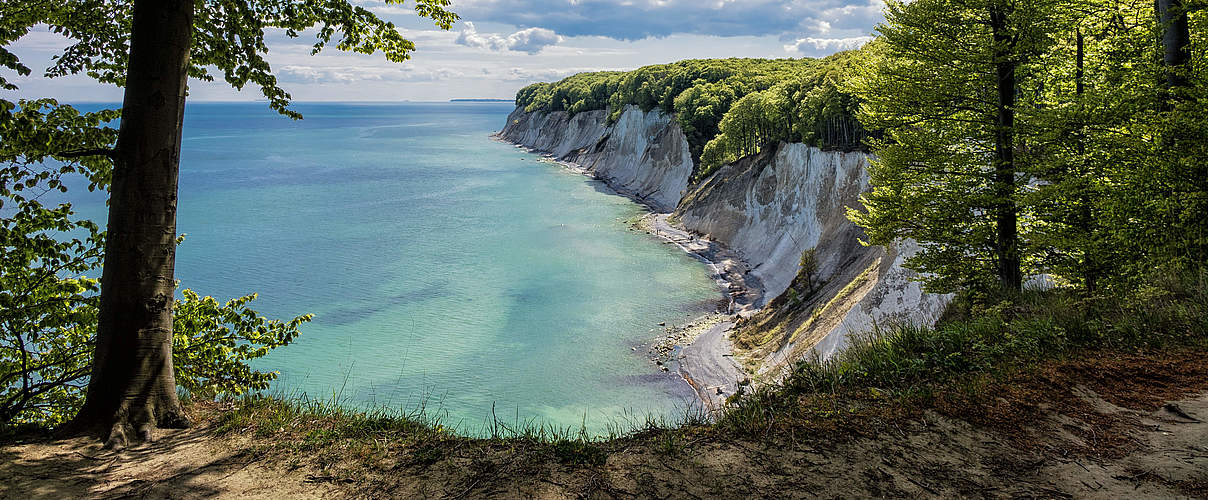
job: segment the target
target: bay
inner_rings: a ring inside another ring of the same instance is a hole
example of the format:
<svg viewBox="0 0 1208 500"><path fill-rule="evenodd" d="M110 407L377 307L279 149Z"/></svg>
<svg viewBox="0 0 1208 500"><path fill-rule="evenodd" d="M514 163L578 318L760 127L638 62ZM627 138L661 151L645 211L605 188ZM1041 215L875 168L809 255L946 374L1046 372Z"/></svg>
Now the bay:
<svg viewBox="0 0 1208 500"><path fill-rule="evenodd" d="M720 295L705 266L674 247L627 226L626 221L643 214L642 208L598 183L489 137L505 123L511 103L298 103L306 119L295 122L272 113L263 103L193 103L186 108L177 229L188 236L178 251L177 275L183 286L223 300L258 291L255 307L272 318L315 313L296 343L255 362L257 368L282 372L273 392L287 396L329 400L356 407L386 407L423 412L466 434L479 434L493 418L511 424L528 422L598 431L651 417L674 418L694 401L693 393L678 376L662 372L645 354L661 322L680 323L711 309ZM103 221L103 198L72 193L80 212Z"/></svg>

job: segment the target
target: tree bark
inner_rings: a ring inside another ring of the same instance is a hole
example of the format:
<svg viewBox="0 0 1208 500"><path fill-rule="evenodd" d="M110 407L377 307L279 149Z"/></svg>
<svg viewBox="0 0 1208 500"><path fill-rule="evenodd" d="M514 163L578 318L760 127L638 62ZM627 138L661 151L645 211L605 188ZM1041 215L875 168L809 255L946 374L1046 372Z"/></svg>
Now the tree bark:
<svg viewBox="0 0 1208 500"><path fill-rule="evenodd" d="M1166 76L1166 86L1170 89L1187 86L1188 82L1183 72L1191 57L1190 50L1190 39L1188 15L1182 0L1157 0L1156 4L1162 33L1163 63L1168 69Z"/></svg>
<svg viewBox="0 0 1208 500"><path fill-rule="evenodd" d="M1094 253L1096 233L1090 193L1090 185L1095 179L1093 168L1086 159L1086 128L1082 118L1083 100L1085 89L1084 77L1085 55L1085 38L1079 27L1076 31L1076 51L1075 92L1078 100L1079 112L1079 122L1076 148L1077 160L1082 167L1078 173L1081 178L1078 182L1078 225L1085 239L1083 261L1082 265L1084 285L1088 294L1094 294L1097 288L1099 264L1094 260L1098 257Z"/></svg>
<svg viewBox="0 0 1208 500"><path fill-rule="evenodd" d="M172 321L178 166L194 10L194 0L137 0L134 7L126 85L112 182L95 356L85 404L70 426L77 431L107 434L106 446L123 447L131 440L150 440L153 427L178 428L190 425L178 402L172 362Z"/></svg>
<svg viewBox="0 0 1208 500"><path fill-rule="evenodd" d="M997 121L994 154L994 186L996 198L996 248L997 272L1000 285L1005 289L1019 291L1022 285L1021 263L1018 238L1018 209L1016 203L1016 174L1014 152L1014 110L1016 98L1016 63L1010 49L1011 42L1007 27L1007 14L1000 5L990 9L992 34L994 45L994 63L996 68L997 104L996 109Z"/></svg>

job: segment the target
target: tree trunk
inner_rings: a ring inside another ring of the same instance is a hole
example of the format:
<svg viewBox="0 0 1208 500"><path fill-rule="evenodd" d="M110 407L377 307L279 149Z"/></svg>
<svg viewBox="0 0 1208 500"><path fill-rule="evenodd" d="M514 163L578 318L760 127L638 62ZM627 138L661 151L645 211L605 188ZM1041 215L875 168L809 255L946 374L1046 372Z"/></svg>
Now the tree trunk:
<svg viewBox="0 0 1208 500"><path fill-rule="evenodd" d="M1188 83L1184 72L1191 57L1189 25L1187 12L1182 0L1157 0L1156 4L1161 25L1163 54L1163 63L1168 69L1166 76L1166 86L1170 89L1187 86Z"/></svg>
<svg viewBox="0 0 1208 500"><path fill-rule="evenodd" d="M1090 184L1096 179L1086 156L1086 130L1082 112L1084 101L1085 86L1084 82L1085 48L1084 36L1079 27L1076 31L1076 55L1075 88L1079 109L1079 123L1076 149L1078 161L1082 166L1077 175L1081 177L1078 181L1078 224L1085 238L1082 264L1084 285L1088 294L1094 294L1097 288L1098 274L1098 264L1095 260L1098 256L1094 254L1096 231L1091 205Z"/></svg>
<svg viewBox="0 0 1208 500"><path fill-rule="evenodd" d="M126 85L112 182L95 356L85 404L71 426L81 432L107 433L106 446L123 448L130 439L150 440L153 427L180 428L190 425L178 402L172 362L172 319L178 166L194 10L194 0L140 0L135 2Z"/></svg>
<svg viewBox="0 0 1208 500"><path fill-rule="evenodd" d="M996 108L997 122L994 155L994 186L996 198L996 228L997 272L1000 285L1005 289L1017 291L1021 289L1022 281L1018 239L1018 218L1016 200L1014 142L1014 109L1016 97L1016 63L1010 49L1010 36L1007 29L1006 14L1001 7L992 7L990 13L994 44L994 62L996 67L998 99Z"/></svg>

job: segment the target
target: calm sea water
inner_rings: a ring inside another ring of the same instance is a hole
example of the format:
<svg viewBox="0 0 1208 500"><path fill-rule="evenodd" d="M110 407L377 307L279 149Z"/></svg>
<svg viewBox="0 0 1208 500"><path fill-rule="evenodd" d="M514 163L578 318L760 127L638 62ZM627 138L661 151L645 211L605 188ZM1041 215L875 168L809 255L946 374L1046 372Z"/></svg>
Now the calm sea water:
<svg viewBox="0 0 1208 500"><path fill-rule="evenodd" d="M505 123L511 104L298 104L306 119L294 122L271 113L264 104L203 104L187 107L182 155L178 228L189 236L178 252L177 275L183 286L223 299L259 291L255 307L275 318L315 313L296 344L280 349L256 364L282 373L278 391L320 399L336 397L348 404L415 409L419 405L466 433L478 432L493 414L503 422L534 419L559 427L585 425L594 430L649 414L671 416L693 401L692 393L678 377L661 372L638 346L656 337L659 323L684 321L706 310L720 296L705 267L671 245L627 228L625 220L642 214L640 207L586 178L488 137ZM94 217L102 213L102 203L95 199L79 208Z"/></svg>

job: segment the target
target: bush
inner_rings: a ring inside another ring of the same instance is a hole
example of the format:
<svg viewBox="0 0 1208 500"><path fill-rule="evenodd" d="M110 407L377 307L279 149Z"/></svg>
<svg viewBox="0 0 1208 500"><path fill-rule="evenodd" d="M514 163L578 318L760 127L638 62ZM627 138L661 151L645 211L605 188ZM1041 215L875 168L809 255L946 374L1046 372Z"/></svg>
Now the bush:
<svg viewBox="0 0 1208 500"><path fill-rule="evenodd" d="M107 188L110 163L96 156L83 160L63 160L53 166L45 162L51 155L30 155L30 143L55 152L104 146L114 140L116 131L98 126L118 115L112 111L84 115L50 100L20 103L20 109L0 101L0 171L0 400L0 426L35 425L49 428L69 420L82 405L92 360L96 331L99 282L94 276L100 272L104 234L92 221L76 219L69 203L47 206L40 201L48 191L67 192L63 176L78 175L89 183L89 189ZM256 295L243 296L223 304L185 288L175 307L173 349L177 383L192 396L234 394L265 388L277 375L251 369L247 362L295 340L299 326L312 318L307 314L285 322L266 319L248 306Z"/></svg>

